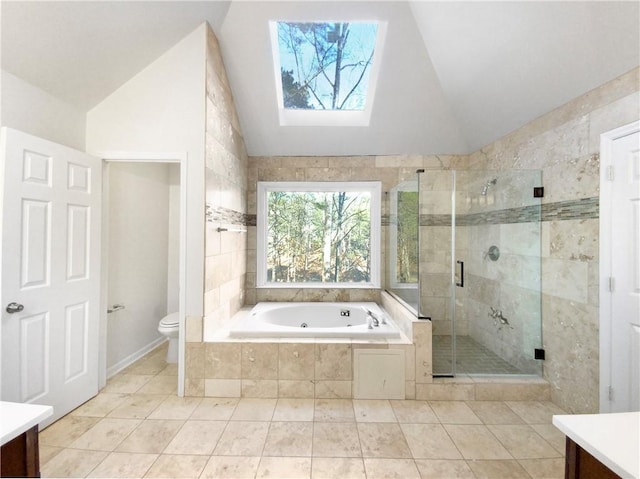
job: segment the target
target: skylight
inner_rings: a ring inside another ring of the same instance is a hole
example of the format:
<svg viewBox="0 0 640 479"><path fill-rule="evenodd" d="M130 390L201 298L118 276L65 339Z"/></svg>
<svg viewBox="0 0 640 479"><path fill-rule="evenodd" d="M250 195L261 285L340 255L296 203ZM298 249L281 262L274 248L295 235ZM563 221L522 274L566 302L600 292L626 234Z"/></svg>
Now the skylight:
<svg viewBox="0 0 640 479"><path fill-rule="evenodd" d="M386 24L376 22L281 22L270 22L279 112L281 125L368 125L379 66L380 52Z"/></svg>

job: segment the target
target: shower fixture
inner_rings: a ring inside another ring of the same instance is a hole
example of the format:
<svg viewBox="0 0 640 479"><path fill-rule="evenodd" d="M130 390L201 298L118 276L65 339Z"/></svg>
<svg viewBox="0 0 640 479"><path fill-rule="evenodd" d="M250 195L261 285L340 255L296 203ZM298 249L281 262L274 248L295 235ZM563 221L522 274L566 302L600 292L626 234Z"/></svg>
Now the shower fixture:
<svg viewBox="0 0 640 479"><path fill-rule="evenodd" d="M490 180L483 186L481 193L481 196L486 196L488 191L489 187L495 185L497 182L497 178L494 178Z"/></svg>

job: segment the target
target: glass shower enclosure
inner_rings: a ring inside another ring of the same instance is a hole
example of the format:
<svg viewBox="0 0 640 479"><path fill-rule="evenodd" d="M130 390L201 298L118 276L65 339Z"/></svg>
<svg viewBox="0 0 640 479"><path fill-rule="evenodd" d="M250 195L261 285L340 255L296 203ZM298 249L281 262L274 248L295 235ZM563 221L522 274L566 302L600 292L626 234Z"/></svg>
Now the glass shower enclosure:
<svg viewBox="0 0 640 479"><path fill-rule="evenodd" d="M431 319L433 328L433 371L435 376L480 375L542 375L542 361L535 359L536 350L541 348L541 191L541 172L536 170L513 170L501 171L479 170L417 170L416 178L399 184L389 192L389 220L386 252L387 258L386 289L413 310L418 318Z"/></svg>

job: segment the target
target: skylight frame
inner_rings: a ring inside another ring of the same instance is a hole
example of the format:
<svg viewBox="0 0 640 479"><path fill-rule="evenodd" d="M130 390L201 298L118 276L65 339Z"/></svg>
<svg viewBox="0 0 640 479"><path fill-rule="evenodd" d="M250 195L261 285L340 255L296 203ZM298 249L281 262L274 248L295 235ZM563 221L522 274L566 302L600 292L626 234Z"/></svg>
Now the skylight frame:
<svg viewBox="0 0 640 479"><path fill-rule="evenodd" d="M387 22L379 20L365 20L361 19L355 20L343 19L334 21L320 20L279 19L269 21L277 106L280 126L369 126L382 59L387 30ZM347 22L352 23L377 23L377 33L372 62L370 67L365 106L364 110L333 110L311 109L294 109L284 108L278 33L278 22L317 23Z"/></svg>

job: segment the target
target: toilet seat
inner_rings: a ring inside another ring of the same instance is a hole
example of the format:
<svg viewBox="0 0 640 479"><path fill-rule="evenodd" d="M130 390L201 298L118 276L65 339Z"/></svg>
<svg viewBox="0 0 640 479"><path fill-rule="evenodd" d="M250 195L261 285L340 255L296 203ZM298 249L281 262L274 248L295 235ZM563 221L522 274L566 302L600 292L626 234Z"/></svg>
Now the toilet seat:
<svg viewBox="0 0 640 479"><path fill-rule="evenodd" d="M159 327L164 328L172 329L173 328L178 328L179 326L179 314L180 313L177 312L169 314L160 320Z"/></svg>

